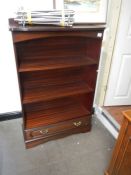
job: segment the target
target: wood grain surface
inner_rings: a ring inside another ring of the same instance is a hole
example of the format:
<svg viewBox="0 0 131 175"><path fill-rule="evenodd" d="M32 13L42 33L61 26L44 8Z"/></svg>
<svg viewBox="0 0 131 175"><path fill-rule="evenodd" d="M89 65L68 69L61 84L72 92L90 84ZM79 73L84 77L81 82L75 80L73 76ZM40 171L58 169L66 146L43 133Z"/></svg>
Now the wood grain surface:
<svg viewBox="0 0 131 175"><path fill-rule="evenodd" d="M10 18L9 22L12 35L16 59L16 63L19 80L19 84L21 95L21 100L23 115L23 130L26 147L29 148L53 139L60 138L72 134L90 131L91 127L91 121L92 107L95 89L101 46L105 24L99 24L77 25L70 27L42 26L20 26Z"/></svg>

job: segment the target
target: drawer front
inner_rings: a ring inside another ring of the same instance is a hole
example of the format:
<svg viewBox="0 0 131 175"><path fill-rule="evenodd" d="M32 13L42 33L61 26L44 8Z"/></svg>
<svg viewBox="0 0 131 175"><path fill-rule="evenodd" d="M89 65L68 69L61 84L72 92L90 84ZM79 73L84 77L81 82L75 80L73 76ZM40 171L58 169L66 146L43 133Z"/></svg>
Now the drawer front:
<svg viewBox="0 0 131 175"><path fill-rule="evenodd" d="M47 137L51 135L58 134L67 130L73 129L81 127L89 126L90 124L90 118L92 117L87 116L89 117L83 117L75 119L70 120L68 121L62 122L44 127L33 129L26 130L24 131L25 133L25 137L27 140L40 138L43 137L41 138Z"/></svg>

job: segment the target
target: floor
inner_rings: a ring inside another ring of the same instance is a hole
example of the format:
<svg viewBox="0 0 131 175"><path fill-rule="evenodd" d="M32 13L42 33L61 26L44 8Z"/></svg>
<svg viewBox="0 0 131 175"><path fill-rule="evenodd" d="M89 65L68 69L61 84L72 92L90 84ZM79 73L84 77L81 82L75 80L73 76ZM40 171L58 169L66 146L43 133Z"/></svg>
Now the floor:
<svg viewBox="0 0 131 175"><path fill-rule="evenodd" d="M51 141L33 148L26 150L24 144L22 133L21 123L22 123L21 119L17 119L8 121L0 122L0 175L68 175L104 175L104 171L108 164L111 156L113 145L114 147L115 140L98 120L96 117L93 117L93 124L92 131L87 133L72 135L59 140Z"/></svg>
<svg viewBox="0 0 131 175"><path fill-rule="evenodd" d="M108 106L110 107L106 106L108 107L103 107L103 109L104 109L117 121L120 126L121 126L123 120L123 116L122 112L127 110L131 109L131 106Z"/></svg>

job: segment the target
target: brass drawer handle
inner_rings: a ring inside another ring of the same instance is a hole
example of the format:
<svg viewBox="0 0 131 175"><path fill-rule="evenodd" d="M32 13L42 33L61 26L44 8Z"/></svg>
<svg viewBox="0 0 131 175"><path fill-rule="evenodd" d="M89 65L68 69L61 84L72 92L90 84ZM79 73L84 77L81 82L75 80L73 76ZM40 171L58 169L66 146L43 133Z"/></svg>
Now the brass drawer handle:
<svg viewBox="0 0 131 175"><path fill-rule="evenodd" d="M40 130L40 133L43 134L47 134L48 133L48 129L44 129L46 130Z"/></svg>
<svg viewBox="0 0 131 175"><path fill-rule="evenodd" d="M81 125L83 123L80 121L78 122L73 122L73 124L77 127Z"/></svg>

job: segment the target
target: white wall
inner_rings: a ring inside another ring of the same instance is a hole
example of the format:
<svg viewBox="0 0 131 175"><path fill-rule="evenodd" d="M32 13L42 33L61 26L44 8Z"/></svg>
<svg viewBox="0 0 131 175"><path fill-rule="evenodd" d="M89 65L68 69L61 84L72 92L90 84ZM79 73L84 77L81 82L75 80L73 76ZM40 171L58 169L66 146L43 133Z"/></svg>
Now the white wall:
<svg viewBox="0 0 131 175"><path fill-rule="evenodd" d="M18 9L18 7L25 5L23 6L27 8L27 10L30 6L33 10L33 8L46 9L50 9L53 7L52 4L52 0L34 0L32 5L30 0L13 0L9 1L5 0L1 3L0 8L0 18L1 16L0 25L0 113L12 112L13 111L20 111L21 109L19 94L19 90L18 86L16 68L14 56L12 41L11 32L9 32L8 27L8 18L13 16L14 12Z"/></svg>

